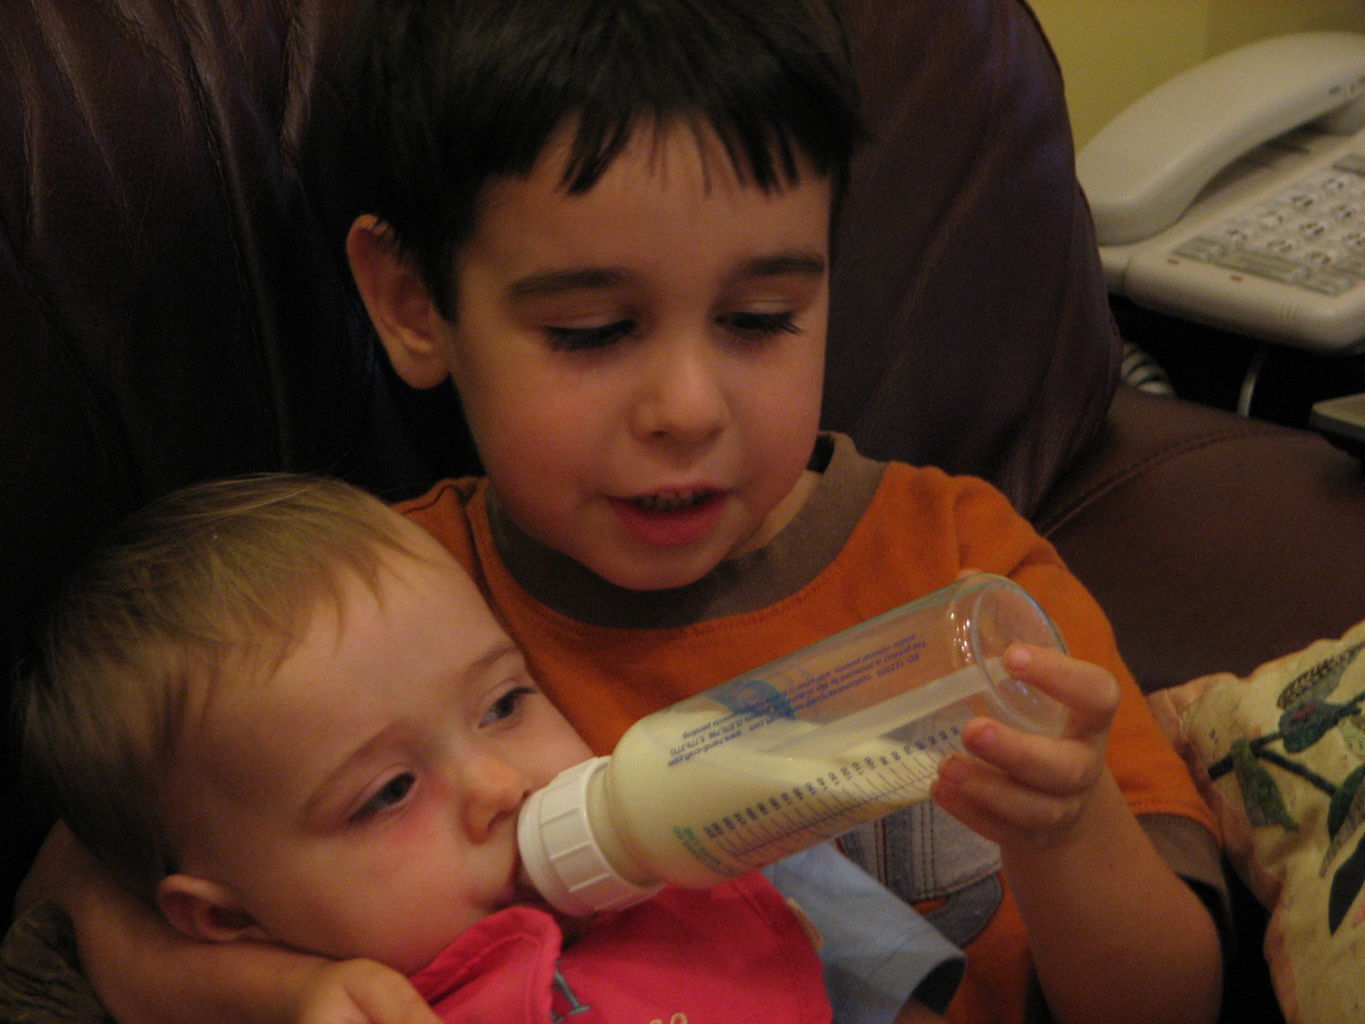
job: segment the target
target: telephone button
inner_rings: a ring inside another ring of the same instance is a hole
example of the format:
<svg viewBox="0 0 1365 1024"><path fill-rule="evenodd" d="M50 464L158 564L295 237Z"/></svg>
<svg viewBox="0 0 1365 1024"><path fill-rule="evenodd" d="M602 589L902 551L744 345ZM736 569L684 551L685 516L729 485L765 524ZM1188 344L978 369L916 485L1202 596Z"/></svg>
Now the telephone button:
<svg viewBox="0 0 1365 1024"><path fill-rule="evenodd" d="M1286 211L1278 207L1270 207L1259 212L1257 216L1257 223L1260 227L1268 230L1279 227L1285 223L1288 218Z"/></svg>
<svg viewBox="0 0 1365 1024"><path fill-rule="evenodd" d="M1339 158L1332 164L1335 169L1365 177L1365 155L1354 153L1350 153Z"/></svg>
<svg viewBox="0 0 1365 1024"><path fill-rule="evenodd" d="M1317 292L1331 296L1339 295L1353 287L1358 283L1357 279L1347 274L1327 272L1313 272L1304 276L1298 283L1304 287Z"/></svg>
<svg viewBox="0 0 1365 1024"><path fill-rule="evenodd" d="M1188 240L1174 250L1174 254L1203 262L1215 262L1227 251L1227 247L1217 239L1204 236L1198 236Z"/></svg>
<svg viewBox="0 0 1365 1024"><path fill-rule="evenodd" d="M1339 239L1342 246L1349 252L1361 254L1365 254L1365 231L1357 230L1351 230L1341 235Z"/></svg>
<svg viewBox="0 0 1365 1024"><path fill-rule="evenodd" d="M1227 269L1241 271L1283 282L1293 284L1301 283L1307 275L1307 271L1296 263L1288 259L1269 253L1246 249L1233 249L1226 252L1220 257L1212 261Z"/></svg>
<svg viewBox="0 0 1365 1024"><path fill-rule="evenodd" d="M1289 194L1285 197L1285 201L1292 207L1301 212L1305 212L1315 206L1319 197L1314 191L1297 191Z"/></svg>

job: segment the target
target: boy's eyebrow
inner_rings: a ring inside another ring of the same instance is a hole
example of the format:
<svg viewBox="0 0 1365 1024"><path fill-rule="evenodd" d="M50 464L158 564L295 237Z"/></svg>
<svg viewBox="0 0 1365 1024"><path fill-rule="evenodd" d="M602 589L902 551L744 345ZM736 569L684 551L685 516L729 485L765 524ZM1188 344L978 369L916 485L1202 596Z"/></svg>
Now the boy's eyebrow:
<svg viewBox="0 0 1365 1024"><path fill-rule="evenodd" d="M512 300L546 297L577 291L601 290L621 284L631 276L626 270L609 267L574 267L534 274L514 281L507 289L508 298ZM757 257L742 263L733 277L738 280L794 275L803 276L821 276L826 270L826 260L820 253L797 251L791 251Z"/></svg>
<svg viewBox="0 0 1365 1024"><path fill-rule="evenodd" d="M519 279L511 284L507 290L508 297L513 300L547 296L577 291L605 289L621 283L628 277L625 271L612 268L584 267L549 271Z"/></svg>
<svg viewBox="0 0 1365 1024"><path fill-rule="evenodd" d="M827 265L824 257L817 253L794 251L756 258L743 265L737 277L741 279L771 277L788 275L817 276L824 274Z"/></svg>

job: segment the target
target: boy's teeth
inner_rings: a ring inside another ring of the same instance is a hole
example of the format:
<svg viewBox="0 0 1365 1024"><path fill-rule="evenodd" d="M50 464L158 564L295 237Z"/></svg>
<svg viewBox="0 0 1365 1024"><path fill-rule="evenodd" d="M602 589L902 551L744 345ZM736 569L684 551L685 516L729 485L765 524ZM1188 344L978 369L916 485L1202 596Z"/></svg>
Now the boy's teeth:
<svg viewBox="0 0 1365 1024"><path fill-rule="evenodd" d="M693 505L705 498L707 492L701 491L686 491L677 493L644 495L634 499L636 505L643 510L650 511L671 511Z"/></svg>

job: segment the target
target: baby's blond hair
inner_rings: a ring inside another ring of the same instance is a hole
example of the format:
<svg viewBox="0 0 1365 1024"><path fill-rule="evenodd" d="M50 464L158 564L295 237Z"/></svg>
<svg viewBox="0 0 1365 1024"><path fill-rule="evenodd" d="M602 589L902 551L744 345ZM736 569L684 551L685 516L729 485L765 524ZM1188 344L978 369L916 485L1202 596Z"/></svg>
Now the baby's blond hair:
<svg viewBox="0 0 1365 1024"><path fill-rule="evenodd" d="M321 606L341 610L344 579L355 575L377 589L382 550L417 555L406 542L402 520L375 498L341 481L289 474L271 474L198 484L160 499L125 520L90 559L67 579L38 638L33 661L19 683L24 762L32 783L81 840L133 890L147 897L176 864L163 817L161 782L173 768L188 718L215 686L268 674L288 653Z"/></svg>

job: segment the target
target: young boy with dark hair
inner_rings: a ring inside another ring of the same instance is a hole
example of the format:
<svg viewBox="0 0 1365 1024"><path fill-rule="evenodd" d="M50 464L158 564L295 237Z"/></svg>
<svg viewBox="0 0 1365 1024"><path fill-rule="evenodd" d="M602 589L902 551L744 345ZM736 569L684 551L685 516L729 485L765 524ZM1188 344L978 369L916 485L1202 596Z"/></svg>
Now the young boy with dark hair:
<svg viewBox="0 0 1365 1024"><path fill-rule="evenodd" d="M1149 714L1094 601L1001 494L980 481L861 458L846 439L819 433L831 227L859 129L849 57L834 0L435 0L376 4L362 31L354 88L371 186L347 240L352 273L397 373L417 388L453 379L488 478L447 483L407 509L474 574L555 702L595 750L606 750L637 717L949 582L966 569L998 572L1026 586L1061 626L1071 657L1016 646L1010 672L1058 698L1072 711L1066 734L1050 740L977 719L963 733L967 754L943 762L934 801L845 839L848 850L969 950L968 974L947 1016L954 1021L1025 1021L1042 1000L1058 1022L1211 1021L1218 1011L1220 953L1216 924L1199 897L1218 892L1222 877L1212 819Z"/></svg>

